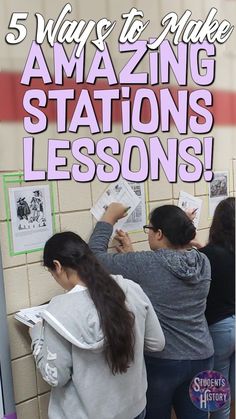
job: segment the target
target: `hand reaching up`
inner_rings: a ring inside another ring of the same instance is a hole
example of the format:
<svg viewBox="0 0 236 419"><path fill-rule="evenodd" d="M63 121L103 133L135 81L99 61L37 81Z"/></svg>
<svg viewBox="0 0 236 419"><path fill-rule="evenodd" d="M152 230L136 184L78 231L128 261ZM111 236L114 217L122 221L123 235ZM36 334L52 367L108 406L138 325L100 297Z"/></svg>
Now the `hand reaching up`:
<svg viewBox="0 0 236 419"><path fill-rule="evenodd" d="M187 208L185 211L186 215L188 216L191 221L193 221L196 217L196 213L197 215L198 208Z"/></svg>
<svg viewBox="0 0 236 419"><path fill-rule="evenodd" d="M131 240L128 234L122 230L116 230L116 234L115 239L120 243L118 244L120 245L116 246L116 250L120 253L125 253L132 252L134 251Z"/></svg>
<svg viewBox="0 0 236 419"><path fill-rule="evenodd" d="M127 216L127 211L130 209L121 204L116 202L112 202L107 208L101 220L109 223L113 225L120 219L126 216Z"/></svg>

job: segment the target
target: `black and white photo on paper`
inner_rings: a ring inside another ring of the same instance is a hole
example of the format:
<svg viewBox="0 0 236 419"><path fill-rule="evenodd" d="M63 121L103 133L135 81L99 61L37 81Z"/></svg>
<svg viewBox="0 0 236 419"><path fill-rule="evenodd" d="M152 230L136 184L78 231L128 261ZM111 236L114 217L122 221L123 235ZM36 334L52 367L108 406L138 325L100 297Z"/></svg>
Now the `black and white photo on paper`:
<svg viewBox="0 0 236 419"><path fill-rule="evenodd" d="M226 172L216 172L213 179L210 183L210 196L211 198L215 197L226 196L228 195L228 173Z"/></svg>
<svg viewBox="0 0 236 419"><path fill-rule="evenodd" d="M24 188L20 188L14 192L14 195L16 208L18 224L17 229L20 231L40 229L46 226L45 209L45 201L44 190L36 187L34 190L26 191L25 190L21 191Z"/></svg>
<svg viewBox="0 0 236 419"><path fill-rule="evenodd" d="M124 225L123 226L124 231L131 232L135 232L142 231L143 226L147 223L146 199L146 193L144 183L130 182L128 182L129 185L138 198L139 199L139 203L136 207L135 209L125 221Z"/></svg>
<svg viewBox="0 0 236 419"><path fill-rule="evenodd" d="M50 192L49 185L38 185L34 186L25 186L14 188L9 188L9 198L11 219L13 252L20 252L29 251L43 247L46 241L52 234L52 216Z"/></svg>
<svg viewBox="0 0 236 419"><path fill-rule="evenodd" d="M229 196L229 172L227 171L216 171L218 172L214 172L214 176L213 180L209 183L209 217L212 218L216 207L220 201L221 201Z"/></svg>

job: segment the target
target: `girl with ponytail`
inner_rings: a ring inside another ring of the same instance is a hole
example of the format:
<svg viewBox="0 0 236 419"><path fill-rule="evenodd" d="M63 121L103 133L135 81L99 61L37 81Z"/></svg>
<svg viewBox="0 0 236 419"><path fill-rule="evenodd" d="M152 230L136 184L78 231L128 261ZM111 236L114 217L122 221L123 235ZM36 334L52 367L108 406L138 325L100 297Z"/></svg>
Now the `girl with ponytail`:
<svg viewBox="0 0 236 419"><path fill-rule="evenodd" d="M57 233L45 243L43 259L45 266L60 285L69 292L52 299L47 309L43 314L43 324L35 326L31 332L33 352L37 365L43 377L52 387L49 409L49 419L116 419L143 419L146 402L145 394L147 385L143 351L161 351L164 346L164 336L151 303L140 287L133 282L118 276L111 276L100 264L87 245L77 234L71 232Z"/></svg>

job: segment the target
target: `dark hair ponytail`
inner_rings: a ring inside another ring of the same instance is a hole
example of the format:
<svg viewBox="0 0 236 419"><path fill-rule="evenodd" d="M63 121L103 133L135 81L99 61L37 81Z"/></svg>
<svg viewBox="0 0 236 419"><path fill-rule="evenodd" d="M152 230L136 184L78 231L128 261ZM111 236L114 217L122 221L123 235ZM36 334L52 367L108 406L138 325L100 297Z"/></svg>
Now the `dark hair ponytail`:
<svg viewBox="0 0 236 419"><path fill-rule="evenodd" d="M163 205L153 210L150 215L150 223L152 224L154 232L160 229L164 235L172 245L177 246L184 246L188 244L192 240L193 240L196 234L196 229L193 223L182 209L174 205Z"/></svg>
<svg viewBox="0 0 236 419"><path fill-rule="evenodd" d="M231 252L235 252L235 197L228 197L220 202L217 206L215 210L212 222L210 229L209 238L209 243L219 245L223 247Z"/></svg>
<svg viewBox="0 0 236 419"><path fill-rule="evenodd" d="M44 265L53 271L55 268L53 260L58 260L61 264L63 268L70 268L76 271L87 287L99 315L106 344L105 347L105 356L113 374L126 372L134 358L134 315L127 308L125 302L125 295L123 291L112 277L105 271L82 238L73 232L64 232L53 235L45 244L43 257Z"/></svg>

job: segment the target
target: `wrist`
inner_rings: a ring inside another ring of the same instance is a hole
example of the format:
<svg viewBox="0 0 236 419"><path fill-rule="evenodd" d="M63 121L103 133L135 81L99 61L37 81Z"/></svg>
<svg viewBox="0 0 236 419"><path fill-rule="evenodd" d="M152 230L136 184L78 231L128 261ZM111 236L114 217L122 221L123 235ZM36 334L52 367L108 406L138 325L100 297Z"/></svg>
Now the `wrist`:
<svg viewBox="0 0 236 419"><path fill-rule="evenodd" d="M128 244L125 250L127 253L130 252L134 252L134 248L133 247L131 243L129 246Z"/></svg>
<svg viewBox="0 0 236 419"><path fill-rule="evenodd" d="M113 227L114 225L115 224L117 220L114 217L114 215L110 214L106 212L105 212L102 218L101 217L101 221L102 221L106 222L112 225Z"/></svg>

